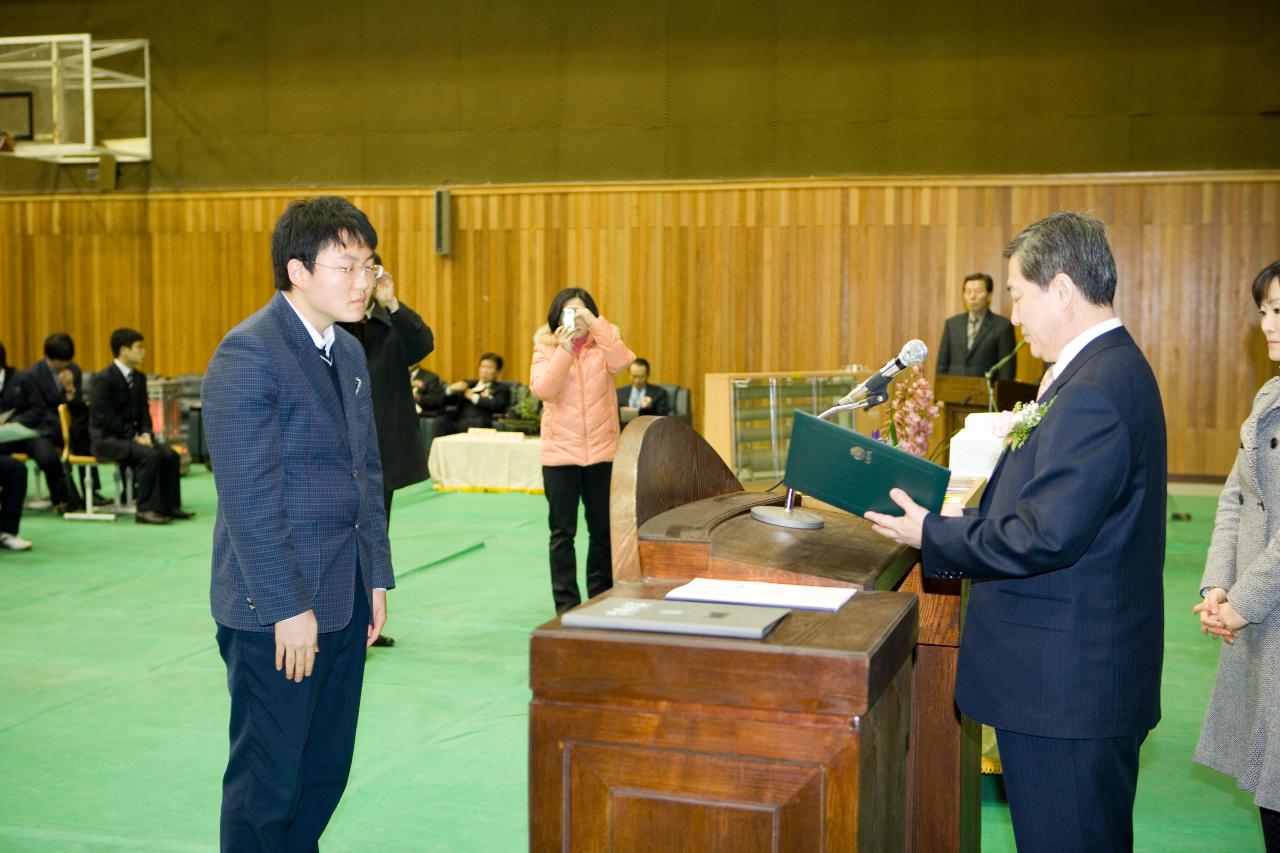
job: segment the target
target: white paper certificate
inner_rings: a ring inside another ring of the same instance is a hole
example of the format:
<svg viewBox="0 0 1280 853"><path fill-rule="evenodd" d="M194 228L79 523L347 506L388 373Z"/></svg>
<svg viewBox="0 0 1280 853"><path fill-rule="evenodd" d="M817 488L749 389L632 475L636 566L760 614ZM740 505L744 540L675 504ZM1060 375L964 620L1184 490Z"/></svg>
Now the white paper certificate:
<svg viewBox="0 0 1280 853"><path fill-rule="evenodd" d="M856 593L856 589L850 588L827 587L752 581L734 581L703 578L697 578L667 593L666 599L783 607L797 609L837 611Z"/></svg>

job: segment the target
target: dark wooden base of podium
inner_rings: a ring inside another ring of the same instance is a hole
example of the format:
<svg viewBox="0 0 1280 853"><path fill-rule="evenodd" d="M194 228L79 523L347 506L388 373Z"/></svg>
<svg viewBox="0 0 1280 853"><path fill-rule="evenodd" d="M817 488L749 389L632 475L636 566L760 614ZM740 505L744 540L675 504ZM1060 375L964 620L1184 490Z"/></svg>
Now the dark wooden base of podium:
<svg viewBox="0 0 1280 853"><path fill-rule="evenodd" d="M910 716L912 642L915 634L916 605L911 595L870 593L835 614L795 612L763 642L565 629L556 620L533 632L531 661L534 694L530 723L530 849L536 851L867 851L903 850L906 800L905 749ZM657 596L675 584L623 584L614 594Z"/></svg>
<svg viewBox="0 0 1280 853"><path fill-rule="evenodd" d="M641 417L623 432L613 469L610 510L615 587L656 598L672 586L695 577L846 587L860 591L837 615L793 613L764 644L693 643L628 633L569 631L553 621L534 632L532 643L530 821L532 850L907 850L916 853L970 853L980 846L979 726L959 716L953 701L964 584L922 579L917 552L876 536L864 519L817 508L825 523L820 530L789 530L752 521L753 506L782 503L779 496L746 493L714 451L687 426L670 418ZM916 628L901 655L850 635L824 649L807 632L829 617L838 633L866 623L867 606L897 598L912 601ZM851 648L881 649L865 659L880 661L876 676L860 675L845 656ZM778 642L797 647L789 656L776 655Z"/></svg>

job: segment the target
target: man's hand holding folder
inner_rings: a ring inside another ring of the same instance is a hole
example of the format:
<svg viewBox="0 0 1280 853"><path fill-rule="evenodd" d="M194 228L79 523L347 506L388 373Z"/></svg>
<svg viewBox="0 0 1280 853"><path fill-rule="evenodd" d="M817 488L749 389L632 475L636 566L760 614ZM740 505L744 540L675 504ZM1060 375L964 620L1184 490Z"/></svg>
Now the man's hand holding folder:
<svg viewBox="0 0 1280 853"><path fill-rule="evenodd" d="M864 518L872 523L875 532L902 544L918 549L921 545L924 520L928 513L926 509L918 504L902 489L896 488L890 490L889 495L892 501L903 509L905 514L901 516L894 516L872 511L864 512ZM946 512L945 505L943 514L951 514Z"/></svg>

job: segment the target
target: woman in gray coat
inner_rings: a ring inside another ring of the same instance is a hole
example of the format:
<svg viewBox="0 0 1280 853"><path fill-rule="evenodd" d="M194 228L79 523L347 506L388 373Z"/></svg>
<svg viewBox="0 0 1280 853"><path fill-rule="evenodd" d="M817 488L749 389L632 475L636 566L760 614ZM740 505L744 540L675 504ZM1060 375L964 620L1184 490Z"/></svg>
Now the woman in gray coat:
<svg viewBox="0 0 1280 853"><path fill-rule="evenodd" d="M1241 427L1240 451L1220 497L1213 536L1201 585L1202 602L1192 609L1199 614L1203 633L1225 640L1206 717L1194 760L1235 778L1240 788L1251 791L1259 808L1268 853L1280 853L1280 379L1270 379L1257 393L1251 413ZM1251 286L1271 360L1280 362L1280 260L1263 269Z"/></svg>

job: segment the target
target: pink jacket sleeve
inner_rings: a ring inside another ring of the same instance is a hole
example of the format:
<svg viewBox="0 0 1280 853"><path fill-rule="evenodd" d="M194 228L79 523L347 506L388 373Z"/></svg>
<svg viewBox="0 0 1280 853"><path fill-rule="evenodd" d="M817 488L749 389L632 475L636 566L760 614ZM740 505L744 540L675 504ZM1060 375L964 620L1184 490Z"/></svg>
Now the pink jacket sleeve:
<svg viewBox="0 0 1280 853"><path fill-rule="evenodd" d="M554 400L559 397L574 357L562 347L539 345L535 347L532 361L529 388L534 395L543 401Z"/></svg>
<svg viewBox="0 0 1280 853"><path fill-rule="evenodd" d="M635 354L627 347L620 337L616 328L602 316L588 329L591 335L604 354L607 366L611 374L617 374L629 366L636 358Z"/></svg>

